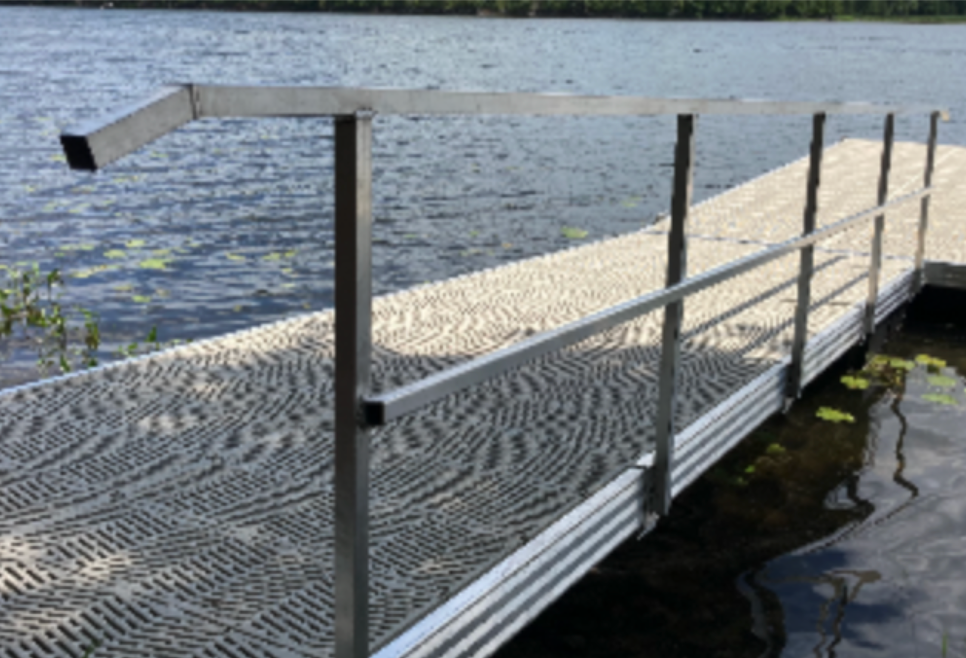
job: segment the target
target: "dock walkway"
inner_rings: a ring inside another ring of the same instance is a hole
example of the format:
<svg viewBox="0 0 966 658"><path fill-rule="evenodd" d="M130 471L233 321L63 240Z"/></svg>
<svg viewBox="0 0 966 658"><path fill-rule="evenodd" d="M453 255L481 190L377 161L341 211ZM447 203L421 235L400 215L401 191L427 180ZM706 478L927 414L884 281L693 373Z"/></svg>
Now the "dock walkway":
<svg viewBox="0 0 966 658"><path fill-rule="evenodd" d="M324 311L177 348L111 367L0 393L0 658L78 657L96 640L94 657L324 656L334 647L333 412L333 313ZM640 506L652 443L663 313L651 313L427 407L372 434L370 509L370 645L377 655L469 655L489 653L616 544L640 530ZM386 391L665 285L667 226L660 223L648 229L373 300L373 388ZM675 462L675 491L700 475L729 444L720 442L690 454L686 445L737 396L754 394L787 358L793 330L799 261L795 253L686 299L676 414L681 460ZM807 157L697 205L689 217L688 274L696 274L801 234ZM860 340L869 264L869 223L816 246L809 336L842 335L819 355L820 339L805 360L825 363ZM850 139L825 149L818 225L874 206L882 143ZM966 264L966 147L938 148L926 258ZM908 298L919 206L915 199L888 213L879 308L881 318ZM921 186L925 146L896 143L889 198ZM728 419L732 443L754 428L755 418ZM532 570L539 559L558 576L551 579ZM531 606L506 607L507 596Z"/></svg>

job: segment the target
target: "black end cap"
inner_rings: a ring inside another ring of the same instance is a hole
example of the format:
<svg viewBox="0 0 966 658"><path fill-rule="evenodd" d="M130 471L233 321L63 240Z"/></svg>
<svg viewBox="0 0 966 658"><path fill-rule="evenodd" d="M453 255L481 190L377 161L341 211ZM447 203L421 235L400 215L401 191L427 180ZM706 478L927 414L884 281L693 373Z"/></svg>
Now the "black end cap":
<svg viewBox="0 0 966 658"><path fill-rule="evenodd" d="M59 137L68 163L71 169L89 171L97 171L98 168L89 144L87 137L81 136L64 134Z"/></svg>

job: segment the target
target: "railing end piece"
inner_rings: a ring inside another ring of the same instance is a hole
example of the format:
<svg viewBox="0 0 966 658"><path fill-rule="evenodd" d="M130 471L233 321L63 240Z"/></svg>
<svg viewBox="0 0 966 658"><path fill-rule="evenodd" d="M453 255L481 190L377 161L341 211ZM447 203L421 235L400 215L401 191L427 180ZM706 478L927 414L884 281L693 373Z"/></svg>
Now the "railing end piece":
<svg viewBox="0 0 966 658"><path fill-rule="evenodd" d="M195 105L190 84L166 87L144 101L125 108L107 117L74 127L63 132L60 139L69 166L73 169L95 171L126 155L130 154L146 144L174 130L196 118Z"/></svg>
<svg viewBox="0 0 966 658"><path fill-rule="evenodd" d="M388 420L386 416L386 406L385 401L379 398L367 398L363 398L362 405L363 419L368 426L375 427L383 426L387 424Z"/></svg>
<svg viewBox="0 0 966 658"><path fill-rule="evenodd" d="M87 136L65 133L60 136L60 141L70 169L88 171L96 171L98 167L90 146Z"/></svg>

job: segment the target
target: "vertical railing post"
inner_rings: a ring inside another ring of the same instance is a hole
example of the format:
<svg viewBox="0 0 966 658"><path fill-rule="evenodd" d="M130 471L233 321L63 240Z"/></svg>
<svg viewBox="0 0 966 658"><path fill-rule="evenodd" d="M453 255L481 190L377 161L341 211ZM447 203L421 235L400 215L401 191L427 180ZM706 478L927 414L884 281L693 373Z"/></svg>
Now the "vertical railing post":
<svg viewBox="0 0 966 658"><path fill-rule="evenodd" d="M884 213L875 217L874 224L874 232L872 242L869 282L864 327L865 337L868 345L875 330L875 317L882 257L882 246L885 218ZM886 115L877 202L881 207L888 199L888 181L891 164L894 130L894 114Z"/></svg>
<svg viewBox="0 0 966 658"><path fill-rule="evenodd" d="M814 245L809 245L802 248L800 254L800 269L798 281L798 292L790 366L786 389L786 399L791 400L797 399L801 393L804 370L804 352L808 334L808 317L810 302L810 291L814 265ZM808 235L815 231L818 204L818 195L824 140L824 127L827 116L823 113L818 113L813 116L813 125L809 164L803 234Z"/></svg>
<svg viewBox="0 0 966 658"><path fill-rule="evenodd" d="M681 300L667 304L665 308L659 381L654 472L654 512L663 516L669 512L672 494L672 478L674 439L674 414L677 372L680 355L680 336L684 304ZM677 119L677 140L675 152L675 164L668 245L666 286L670 287L682 281L686 275L686 227L691 202L693 182L695 115L679 115Z"/></svg>
<svg viewBox="0 0 966 658"><path fill-rule="evenodd" d="M368 654L368 532L369 432L361 413L361 402L369 387L371 348L371 247L372 243L371 168L372 114L360 113L335 118L335 510L335 655L339 658L366 658Z"/></svg>
<svg viewBox="0 0 966 658"><path fill-rule="evenodd" d="M926 194L921 200L920 222L918 228L918 234L917 247L915 255L915 273L913 294L918 293L921 289L924 283L923 269L926 237L928 226L928 214L931 194ZM934 111L930 118L930 126L923 186L928 187L932 184L938 125L940 114Z"/></svg>

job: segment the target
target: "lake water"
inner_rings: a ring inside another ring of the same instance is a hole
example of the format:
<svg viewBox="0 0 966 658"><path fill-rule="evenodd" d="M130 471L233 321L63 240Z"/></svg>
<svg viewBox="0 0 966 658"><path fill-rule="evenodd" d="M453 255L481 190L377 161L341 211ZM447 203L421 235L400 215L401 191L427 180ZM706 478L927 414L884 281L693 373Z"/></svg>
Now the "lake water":
<svg viewBox="0 0 966 658"><path fill-rule="evenodd" d="M70 273L65 300L100 312L106 353L158 325L161 340L204 337L332 305L331 124L325 120L201 121L94 175L67 171L56 140L61 129L144 96L166 82L278 83L693 97L720 97L942 104L952 109L952 120L940 127L941 142L966 145L965 27L846 23L715 23L124 11L0 7L0 265L35 261ZM749 484L761 499L749 508L731 489L693 487L666 523L678 534L657 533L639 546L664 552L660 561L627 547L576 590L561 618L554 611L507 648L508 655L745 655L938 655L945 635L949 655L966 655L963 477L962 411L923 407L918 390L897 404L886 396L858 396L863 433L839 437L845 471L823 470L837 477L824 496L780 489L790 508L768 508L769 485ZM562 226L583 228L592 239L637 230L669 206L674 119L377 118L375 134L375 275L379 293L569 247ZM810 117L753 119L704 118L699 122L695 198L700 200L807 153ZM829 142L845 136L880 138L880 120L832 117L827 128ZM17 352L0 368L0 387L33 378L28 352ZM923 118L897 120L898 139L924 140L928 126ZM788 448L809 455L807 433L822 431L809 419L805 439L787 438ZM151 259L166 261L164 270L143 267ZM966 372L966 362L956 356L956 374Z"/></svg>
<svg viewBox="0 0 966 658"><path fill-rule="evenodd" d="M596 568L499 653L498 658L558 658L578 656L626 656L836 658L949 658L966 656L966 399L963 388L966 365L966 336L958 332L917 331L894 338L886 346L889 355L910 360L923 353L947 361L943 369L917 364L906 377L892 371L893 385L850 391L839 380L847 371L839 366L810 389L787 416L774 416L675 501L671 513L643 542L630 541ZM852 414L854 423L832 424L815 418L822 405Z"/></svg>
<svg viewBox="0 0 966 658"><path fill-rule="evenodd" d="M106 358L119 342L142 338L157 324L161 340L204 337L332 305L331 124L325 120L205 120L181 130L95 175L66 169L57 140L59 130L143 97L166 82L273 83L692 97L721 97L945 104L954 118L940 128L942 142L966 144L966 94L960 67L966 53L966 26L813 23L667 22L202 12L0 7L0 264L35 262L71 273L65 299L101 313ZM568 247L562 226L585 229L589 240L635 230L669 207L674 118L377 118L375 130L375 289L386 292ZM807 153L811 118L705 118L698 127L695 199L700 200ZM827 128L829 143L843 136L881 137L881 119L835 117ZM35 377L28 352L6 362L0 386ZM898 119L898 138L923 140L928 123L923 117ZM165 270L142 267L151 260L165 260Z"/></svg>

